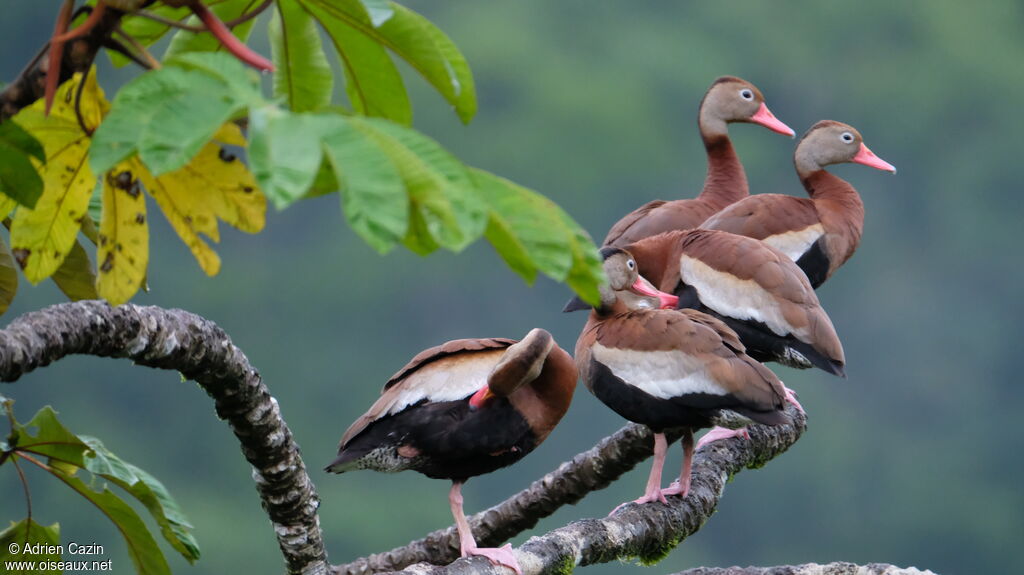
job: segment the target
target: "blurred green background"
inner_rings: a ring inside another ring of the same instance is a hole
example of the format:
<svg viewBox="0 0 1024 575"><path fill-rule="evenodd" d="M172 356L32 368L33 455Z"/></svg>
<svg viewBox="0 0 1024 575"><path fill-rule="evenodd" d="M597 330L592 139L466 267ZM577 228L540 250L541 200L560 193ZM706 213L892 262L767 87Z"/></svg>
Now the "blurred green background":
<svg viewBox="0 0 1024 575"><path fill-rule="evenodd" d="M759 85L776 115L800 132L821 118L837 119L857 126L874 152L900 168L897 177L851 164L833 169L861 191L868 212L859 254L819 292L846 346L849 380L776 368L810 412L810 430L792 450L761 470L745 472L730 484L716 516L653 569L624 563L584 568L584 573L668 573L698 565L784 564L836 560L916 565L945 575L1024 572L1024 436L1017 421L1024 394L1018 373L1022 336L1024 266L1015 239L1024 218L1021 96L1024 92L1024 4L1015 1L709 2L468 1L435 3L409 2L452 36L474 67L481 112L468 128L417 78L412 78L417 126L467 161L539 190L563 206L599 240L618 217L649 199L691 197L699 191L706 165L694 122L698 101L713 78L736 74ZM527 288L485 244L421 259L401 250L381 258L346 228L334 196L309 201L270 216L266 232L252 237L229 230L217 249L225 262L220 276L206 278L162 218L152 218L150 292L136 302L188 309L220 323L261 371L300 444L322 498L321 518L332 563L391 548L451 523L444 484L412 473L385 476L364 472L331 477L319 469L332 458L340 432L372 402L383 381L420 349L456 337L521 336L533 326L545 326L570 350L585 317L558 313L569 290L544 279ZM2 387L23 419L51 403L74 432L98 436L116 453L163 479L193 522L205 556L193 567L172 556L176 573L283 572L282 561L239 448L202 391L175 374L134 367L123 361L71 358ZM471 481L464 490L468 513L494 504L624 424L582 388L563 424L544 445L517 466ZM121 538L98 512L47 476L31 474L35 515L41 523L61 522L64 541L101 542L119 574L132 570ZM802 193L791 166L792 141L753 126L737 125L731 132L755 192ZM5 2L0 79L11 80L46 38L59 2ZM639 496L648 469L645 465L619 482L537 525L538 534L580 517L604 516L618 501ZM0 468L0 520L22 518L25 507L12 468ZM47 284L32 289L24 280L14 306L0 323L62 298ZM137 72L113 71L104 58L100 82L111 88ZM677 470L680 449L672 449L669 467Z"/></svg>

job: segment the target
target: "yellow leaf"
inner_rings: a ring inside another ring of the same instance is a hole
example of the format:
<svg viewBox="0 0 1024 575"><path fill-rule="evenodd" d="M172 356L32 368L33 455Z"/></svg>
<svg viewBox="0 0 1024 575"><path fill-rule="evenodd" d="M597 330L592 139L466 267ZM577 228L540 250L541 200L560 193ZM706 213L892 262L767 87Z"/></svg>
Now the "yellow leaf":
<svg viewBox="0 0 1024 575"><path fill-rule="evenodd" d="M115 306L127 301L137 292L145 278L148 259L148 228L144 198L138 178L132 171L136 167L131 161L118 164L103 178L102 213L97 248L98 275L96 284L99 295Z"/></svg>
<svg viewBox="0 0 1024 575"><path fill-rule="evenodd" d="M13 260L5 242L0 237L0 315L5 312L15 297L18 285L18 280L16 271Z"/></svg>
<svg viewBox="0 0 1024 575"><path fill-rule="evenodd" d="M192 252L203 270L210 276L219 272L220 258L198 234L205 235L215 242L219 241L217 218L245 232L256 233L265 226L266 199L255 183L254 177L243 162L217 142L209 142L186 166L155 178L136 159L134 162L136 173L178 234ZM236 125L229 123L221 127L214 139L224 142L244 143L244 138Z"/></svg>
<svg viewBox="0 0 1024 575"><path fill-rule="evenodd" d="M83 130L75 111L75 102L78 85L83 81L82 74L77 74L58 89L50 115L46 117L42 99L19 112L14 118L21 127L33 135L43 146L46 156L46 163L41 165L34 159L44 183L44 189L34 209L20 208L15 214L11 229L12 252L30 282L37 283L54 273L73 246L95 184L95 178L88 164L89 133ZM94 72L87 75L80 98L81 121L91 131L98 126L109 105L97 83Z"/></svg>
<svg viewBox="0 0 1024 575"><path fill-rule="evenodd" d="M6 218L16 206L17 202L4 194L0 192L0 220Z"/></svg>

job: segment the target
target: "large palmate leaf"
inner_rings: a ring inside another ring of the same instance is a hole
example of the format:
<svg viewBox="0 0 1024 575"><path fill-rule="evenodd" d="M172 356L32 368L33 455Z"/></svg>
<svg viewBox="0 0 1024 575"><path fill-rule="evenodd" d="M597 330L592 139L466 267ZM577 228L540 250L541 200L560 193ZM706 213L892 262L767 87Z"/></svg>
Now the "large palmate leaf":
<svg viewBox="0 0 1024 575"><path fill-rule="evenodd" d="M324 28L338 53L345 79L345 89L353 109L359 114L382 117L407 125L412 122L412 109L402 77L383 45L372 36L363 31L373 27L371 15L357 2L321 2L314 0L298 0L302 5ZM353 22L360 24L353 26Z"/></svg>
<svg viewBox="0 0 1024 575"><path fill-rule="evenodd" d="M44 184L44 190L33 209L22 207L17 210L11 228L11 249L29 282L37 283L55 272L73 246L94 186L95 178L87 160L89 145L89 133L83 129L75 112L75 96L79 83L83 81L82 74L77 74L59 88L50 115L46 116L42 99L15 116L15 122L37 138L45 150L46 163L39 167ZM92 130L99 125L108 105L95 80L95 73L89 73L80 96L81 119L87 129Z"/></svg>
<svg viewBox="0 0 1024 575"><path fill-rule="evenodd" d="M330 105L333 82L332 71L324 53L316 23L306 11L299 5L297 0L278 0L268 29L271 42L272 58L276 68L273 78L274 97L282 98L289 108L296 112L316 110Z"/></svg>
<svg viewBox="0 0 1024 575"><path fill-rule="evenodd" d="M475 191L473 182L465 165L435 142L420 133L383 120L354 118L352 122L364 133L370 136L389 155L403 177L412 204L413 218L420 217L430 237L425 239L414 227L409 230L417 237L406 236L406 245L419 253L430 252L419 248L434 243L452 251L460 251L482 234L487 222L487 209Z"/></svg>
<svg viewBox="0 0 1024 575"><path fill-rule="evenodd" d="M109 114L94 135L90 153L91 167L98 173L106 172L116 164L136 154L153 174L158 176L182 167L202 149L224 123L253 103L259 101L258 76L228 55L199 53L185 55L170 61L166 67L142 75L125 85L115 97Z"/></svg>
<svg viewBox="0 0 1024 575"><path fill-rule="evenodd" d="M349 94L357 111L365 108L367 114L383 116L404 123L401 119L387 114L373 112L375 100L367 91L377 83L396 84L393 68L386 66L378 52L374 51L360 37L385 47L412 66L450 103L464 123L470 121L476 112L476 93L471 71L463 55L447 36L421 15L397 4L390 4L391 14L384 11L378 2L366 3L359 0L300 0L301 4L321 23L331 36L343 62L347 59L366 58L364 67L346 64L346 77L350 85ZM353 98L352 83L357 83L358 91Z"/></svg>
<svg viewBox="0 0 1024 575"><path fill-rule="evenodd" d="M10 566L14 562L22 561L37 564L61 561L61 556L56 547L60 542L60 531L59 524L54 524L49 527L38 524L29 517L16 523L12 522L10 526L0 533L0 565ZM13 575L46 573L59 574L61 570L39 569L25 570L13 569L8 571L6 567L4 572Z"/></svg>
<svg viewBox="0 0 1024 575"><path fill-rule="evenodd" d="M21 454L38 459L38 455L47 458L49 472L97 506L116 526L125 538L132 559L140 573L168 573L163 554L136 511L129 506L115 493L95 481L89 486L76 475L82 468L97 477L111 482L135 498L146 508L160 527L164 539L184 557L191 562L199 557L198 546L190 531L192 527L162 483L144 471L120 458L110 451L97 438L76 435L61 424L53 410L47 406L40 410L27 424L13 423L8 448L16 458ZM4 406L13 419L9 403Z"/></svg>
<svg viewBox="0 0 1024 575"><path fill-rule="evenodd" d="M43 183L32 161L33 157L39 164L46 161L45 151L41 144L30 134L17 125L13 120L0 124L0 193L29 208L33 208L43 190Z"/></svg>
<svg viewBox="0 0 1024 575"><path fill-rule="evenodd" d="M145 201L138 178L132 171L133 163L125 162L117 166L103 177L102 200L103 207L97 245L97 260L100 271L95 285L99 295L115 306L127 301L137 292L145 278L149 255L148 246L148 230Z"/></svg>
<svg viewBox="0 0 1024 575"><path fill-rule="evenodd" d="M215 242L219 242L218 218L243 231L253 233L260 231L265 224L266 198L259 190L253 176L241 161L216 141L210 141L191 162L176 171L155 177L138 161L133 161L132 173L138 176L148 193L153 197L172 226L193 253L201 267L208 275L215 275L220 269L220 258L199 235L203 234ZM219 133L223 142L235 144L244 142L237 127L227 123Z"/></svg>
<svg viewBox="0 0 1024 575"><path fill-rule="evenodd" d="M604 281L601 259L592 241L583 229L552 201L537 193L482 170L472 169L472 175L478 190L490 208L486 237L512 269L530 283L534 282L537 270L558 281L564 281L586 301L596 304L599 300L598 286Z"/></svg>

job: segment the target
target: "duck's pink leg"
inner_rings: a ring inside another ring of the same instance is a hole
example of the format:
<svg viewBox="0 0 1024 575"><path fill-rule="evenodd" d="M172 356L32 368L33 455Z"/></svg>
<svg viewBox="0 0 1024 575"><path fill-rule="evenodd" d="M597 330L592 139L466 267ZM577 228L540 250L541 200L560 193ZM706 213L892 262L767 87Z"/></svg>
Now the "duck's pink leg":
<svg viewBox="0 0 1024 575"><path fill-rule="evenodd" d="M509 543L499 548L478 548L463 510L463 499L461 495L462 482L454 481L449 494L449 502L456 525L460 540L460 551L462 557L477 555L485 557L495 564L509 567L518 575L522 575L522 571Z"/></svg>
<svg viewBox="0 0 1024 575"><path fill-rule="evenodd" d="M663 433L654 433L654 459L644 495L636 500L624 502L613 509L609 515L613 514L624 506L630 503L642 504L657 501L668 503L662 494L660 486L665 457L667 450L667 441Z"/></svg>
<svg viewBox="0 0 1024 575"><path fill-rule="evenodd" d="M732 429L721 427L715 427L703 436L696 444L696 450L700 449L706 445L716 441L737 437L741 437L745 439L750 439L749 433L746 428Z"/></svg>
<svg viewBox="0 0 1024 575"><path fill-rule="evenodd" d="M785 392L785 398L787 402L795 406L798 411L803 414L806 414L806 412L798 400L795 392L791 389L783 385Z"/></svg>
<svg viewBox="0 0 1024 575"><path fill-rule="evenodd" d="M661 491L662 496L675 495L679 495L684 498L688 495L691 480L693 455L695 450L692 430L687 429L682 439L684 454L684 459L679 479L674 482L671 486Z"/></svg>

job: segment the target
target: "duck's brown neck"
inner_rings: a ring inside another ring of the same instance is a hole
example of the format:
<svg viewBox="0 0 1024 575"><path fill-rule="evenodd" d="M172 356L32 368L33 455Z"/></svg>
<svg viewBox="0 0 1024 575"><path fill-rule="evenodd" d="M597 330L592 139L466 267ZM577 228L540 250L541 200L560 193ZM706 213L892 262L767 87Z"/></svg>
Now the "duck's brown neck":
<svg viewBox="0 0 1024 575"><path fill-rule="evenodd" d="M678 245L685 232L673 231L646 238L630 246L629 250L637 263L639 274L654 284L658 289L670 291L666 285L666 278L670 279L673 274L678 281L678 251L675 249Z"/></svg>
<svg viewBox="0 0 1024 575"><path fill-rule="evenodd" d="M862 234L865 214L863 202L853 186L841 178L822 169L818 169L799 176L803 186L814 203L820 219L828 234L833 238L829 243L831 266L836 269L849 258L857 248Z"/></svg>
<svg viewBox="0 0 1024 575"><path fill-rule="evenodd" d="M727 133L721 133L709 134L702 132L702 137L707 152L708 166L704 186L699 198L712 204L715 208L720 209L744 198L749 194L749 188L744 169Z"/></svg>

